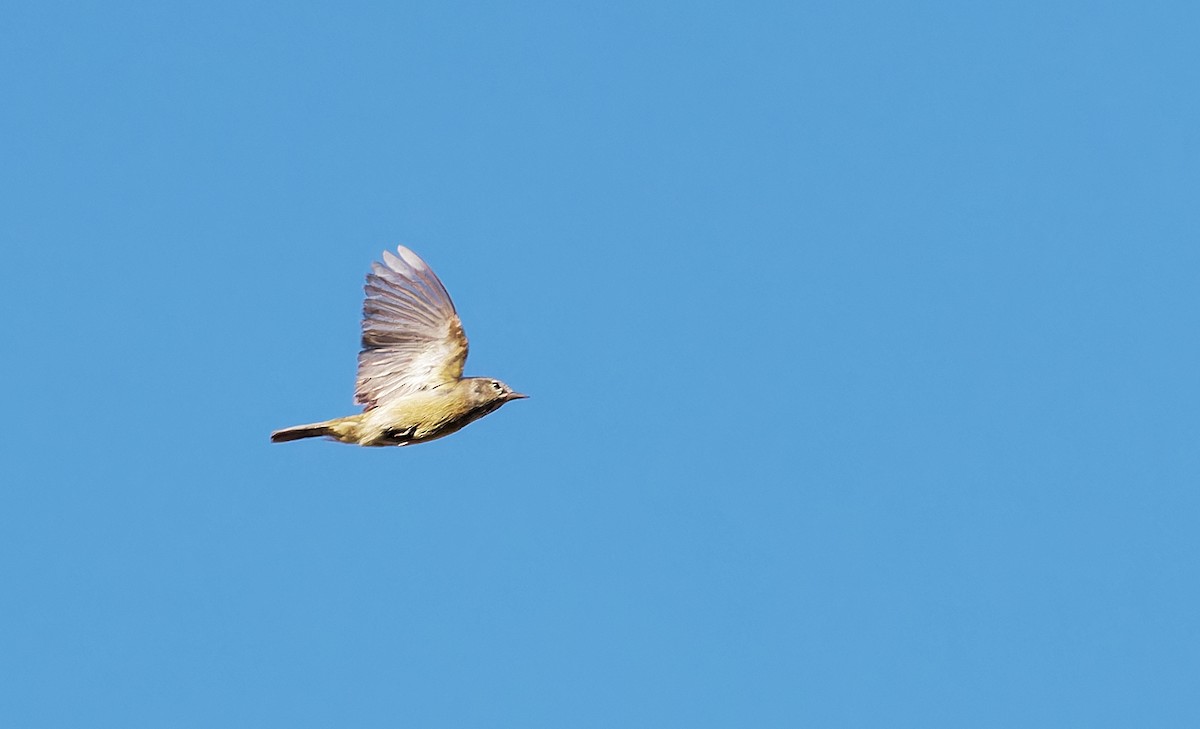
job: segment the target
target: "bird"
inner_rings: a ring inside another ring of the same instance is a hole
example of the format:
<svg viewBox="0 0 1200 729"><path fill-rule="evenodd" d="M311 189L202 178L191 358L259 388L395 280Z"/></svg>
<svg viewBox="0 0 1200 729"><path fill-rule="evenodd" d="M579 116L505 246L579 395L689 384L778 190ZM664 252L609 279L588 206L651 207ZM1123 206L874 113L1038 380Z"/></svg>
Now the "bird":
<svg viewBox="0 0 1200 729"><path fill-rule="evenodd" d="M274 444L319 436L359 446L408 446L447 436L514 400L527 398L496 378L462 377L469 346L459 317L446 289L431 268L412 250L400 245L395 254L384 250L381 261L374 262L366 278L361 340L354 400L365 409L359 414L275 430L269 438Z"/></svg>

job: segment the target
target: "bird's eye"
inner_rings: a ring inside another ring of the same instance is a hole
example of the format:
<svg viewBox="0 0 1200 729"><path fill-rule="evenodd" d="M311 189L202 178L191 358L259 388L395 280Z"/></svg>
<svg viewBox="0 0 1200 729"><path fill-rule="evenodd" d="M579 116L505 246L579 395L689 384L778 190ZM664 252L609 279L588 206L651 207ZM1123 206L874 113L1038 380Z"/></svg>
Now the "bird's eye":
<svg viewBox="0 0 1200 729"><path fill-rule="evenodd" d="M498 392L502 390L502 386L497 382L493 381L491 384L494 390L498 391Z"/></svg>

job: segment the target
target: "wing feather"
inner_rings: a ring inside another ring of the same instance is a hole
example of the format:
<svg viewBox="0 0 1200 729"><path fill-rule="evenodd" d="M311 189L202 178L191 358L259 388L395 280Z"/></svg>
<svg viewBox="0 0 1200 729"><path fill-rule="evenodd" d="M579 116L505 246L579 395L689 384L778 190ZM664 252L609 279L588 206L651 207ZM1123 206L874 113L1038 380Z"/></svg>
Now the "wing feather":
<svg viewBox="0 0 1200 729"><path fill-rule="evenodd" d="M366 279L362 329L362 349L360 353L355 399L368 410L391 398L441 385L461 377L468 351L468 343L448 292L429 266L413 252L401 245L396 254L385 250L382 263L376 261Z"/></svg>

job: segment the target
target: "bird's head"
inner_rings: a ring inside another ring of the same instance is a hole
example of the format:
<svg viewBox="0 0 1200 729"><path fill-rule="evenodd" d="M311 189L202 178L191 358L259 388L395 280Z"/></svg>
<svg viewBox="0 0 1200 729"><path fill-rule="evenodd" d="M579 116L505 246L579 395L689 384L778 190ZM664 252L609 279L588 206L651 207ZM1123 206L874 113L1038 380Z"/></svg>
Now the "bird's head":
<svg viewBox="0 0 1200 729"><path fill-rule="evenodd" d="M501 381L490 378L470 378L470 390L473 399L479 402L500 405L512 400L527 398L527 395L516 392L506 384Z"/></svg>

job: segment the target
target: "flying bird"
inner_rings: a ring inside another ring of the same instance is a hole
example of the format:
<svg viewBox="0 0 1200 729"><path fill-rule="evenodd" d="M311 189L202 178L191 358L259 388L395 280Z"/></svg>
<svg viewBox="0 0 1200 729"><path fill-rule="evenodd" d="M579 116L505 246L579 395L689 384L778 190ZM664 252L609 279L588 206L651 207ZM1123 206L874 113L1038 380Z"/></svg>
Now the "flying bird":
<svg viewBox="0 0 1200 729"><path fill-rule="evenodd" d="M365 408L360 414L274 431L271 442L286 442L306 438L324 436L341 442L366 446L404 446L433 440L455 432L513 400L527 397L497 379L462 376L469 345L460 320L445 287L427 264L412 251L400 245L395 255L385 250L382 262L374 262L367 276L355 400Z"/></svg>

